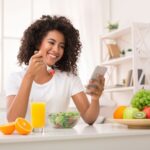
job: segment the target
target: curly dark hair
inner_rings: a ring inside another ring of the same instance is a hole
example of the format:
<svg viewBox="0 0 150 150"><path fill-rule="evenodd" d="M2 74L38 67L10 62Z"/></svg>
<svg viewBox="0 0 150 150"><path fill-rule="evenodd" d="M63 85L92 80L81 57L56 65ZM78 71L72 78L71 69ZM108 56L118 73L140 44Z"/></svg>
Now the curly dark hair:
<svg viewBox="0 0 150 150"><path fill-rule="evenodd" d="M55 68L56 68L62 71L71 72L74 74L77 74L77 65L76 63L81 52L81 44L79 35L79 31L73 27L72 22L71 24L70 20L63 16L54 16L52 17L48 15L44 15L39 19L37 20L28 27L25 31L23 36L21 40L21 44L17 58L20 66L21 65L24 63L26 65L30 64L29 63L29 61L35 50L39 50L38 49L43 39L47 34L49 31L56 30L60 32L64 35L65 39L65 45L63 57L55 64Z"/></svg>

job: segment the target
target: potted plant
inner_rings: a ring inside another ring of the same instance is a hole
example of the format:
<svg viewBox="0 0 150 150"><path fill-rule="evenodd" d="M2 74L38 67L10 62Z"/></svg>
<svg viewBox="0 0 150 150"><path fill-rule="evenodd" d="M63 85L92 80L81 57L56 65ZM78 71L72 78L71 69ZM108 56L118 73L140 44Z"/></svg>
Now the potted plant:
<svg viewBox="0 0 150 150"><path fill-rule="evenodd" d="M108 22L108 24L106 28L110 31L108 32L118 29L119 25L119 23L117 21L116 23Z"/></svg>

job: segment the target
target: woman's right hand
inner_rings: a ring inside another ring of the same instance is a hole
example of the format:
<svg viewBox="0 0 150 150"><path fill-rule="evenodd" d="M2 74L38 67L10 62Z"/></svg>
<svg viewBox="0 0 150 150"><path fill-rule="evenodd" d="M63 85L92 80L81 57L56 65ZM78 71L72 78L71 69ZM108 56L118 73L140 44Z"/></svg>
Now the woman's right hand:
<svg viewBox="0 0 150 150"><path fill-rule="evenodd" d="M41 51L35 51L35 53L30 59L28 68L27 73L28 75L34 79L35 77L38 73L42 67L44 64L45 66L43 59Z"/></svg>

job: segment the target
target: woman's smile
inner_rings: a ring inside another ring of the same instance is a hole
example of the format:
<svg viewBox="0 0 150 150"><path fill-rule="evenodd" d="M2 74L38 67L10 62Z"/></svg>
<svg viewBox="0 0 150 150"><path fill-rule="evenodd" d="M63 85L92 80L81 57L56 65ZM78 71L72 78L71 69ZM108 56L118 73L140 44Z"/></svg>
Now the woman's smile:
<svg viewBox="0 0 150 150"><path fill-rule="evenodd" d="M47 35L43 40L41 44L40 48L43 54L43 58L46 64L50 66L53 65L62 58L64 51L65 43L64 39L64 35L60 32L56 30L51 30L53 31L49 31Z"/></svg>
<svg viewBox="0 0 150 150"><path fill-rule="evenodd" d="M58 59L59 58L59 54L55 54L50 51L47 52L47 57L51 59Z"/></svg>

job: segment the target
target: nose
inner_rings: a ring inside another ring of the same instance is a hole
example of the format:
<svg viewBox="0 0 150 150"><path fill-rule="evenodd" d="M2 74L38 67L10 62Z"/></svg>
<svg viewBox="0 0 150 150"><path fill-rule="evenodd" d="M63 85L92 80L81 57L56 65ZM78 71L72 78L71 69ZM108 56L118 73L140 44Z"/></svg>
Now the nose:
<svg viewBox="0 0 150 150"><path fill-rule="evenodd" d="M59 50L59 45L57 44L56 44L53 46L53 50L56 54Z"/></svg>

